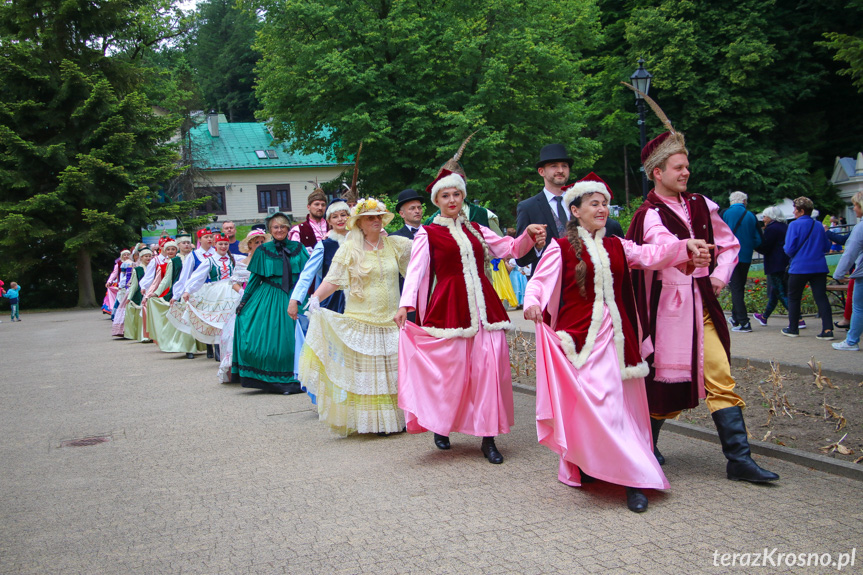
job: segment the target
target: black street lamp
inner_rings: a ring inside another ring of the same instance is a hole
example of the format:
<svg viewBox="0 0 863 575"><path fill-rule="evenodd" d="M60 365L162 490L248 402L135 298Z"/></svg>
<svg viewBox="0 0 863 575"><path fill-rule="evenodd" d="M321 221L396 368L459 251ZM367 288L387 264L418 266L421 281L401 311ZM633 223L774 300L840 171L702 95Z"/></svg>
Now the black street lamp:
<svg viewBox="0 0 863 575"><path fill-rule="evenodd" d="M632 85L645 95L649 94L650 83L653 76L644 67L644 60L639 58L638 63L638 67L634 73L630 77ZM639 92L635 92L635 96L639 115L639 120L640 138L641 150L646 146L645 104L643 97ZM642 192L643 198L646 198L649 190L649 181L642 165L640 169L642 176Z"/></svg>

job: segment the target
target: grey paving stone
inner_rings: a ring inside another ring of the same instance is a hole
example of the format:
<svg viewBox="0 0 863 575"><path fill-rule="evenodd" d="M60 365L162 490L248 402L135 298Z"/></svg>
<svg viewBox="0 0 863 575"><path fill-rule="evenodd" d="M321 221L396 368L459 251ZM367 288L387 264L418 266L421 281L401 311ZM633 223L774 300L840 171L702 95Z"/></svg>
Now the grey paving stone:
<svg viewBox="0 0 863 575"><path fill-rule="evenodd" d="M846 552L861 542L863 509L859 504L859 483L762 456L756 459L783 477L777 486L758 486L726 481L723 457L717 445L673 434L663 436L670 490L664 493L648 492L650 510L638 516L626 510L622 487L600 484L574 489L556 481L557 457L536 442L532 396L516 393L516 427L498 442L506 463L493 467L481 457L478 438L455 435L451 452L436 451L429 435L336 438L318 422L305 396L270 396L215 382L216 363L202 358L187 360L160 353L156 347L109 339L110 324L94 312L28 314L21 324L0 324L2 375L0 393L0 574L101 573L423 573L743 573L747 571L713 566L713 552L747 552L776 547L781 552ZM91 447L59 448L62 440L109 433L112 441ZM820 572L780 566L764 572Z"/></svg>

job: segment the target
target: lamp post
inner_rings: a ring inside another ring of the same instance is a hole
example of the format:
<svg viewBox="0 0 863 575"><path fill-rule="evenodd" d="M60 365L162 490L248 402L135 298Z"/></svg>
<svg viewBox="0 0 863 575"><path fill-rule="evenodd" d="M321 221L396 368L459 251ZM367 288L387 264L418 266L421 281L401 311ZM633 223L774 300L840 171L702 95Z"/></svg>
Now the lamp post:
<svg viewBox="0 0 863 575"><path fill-rule="evenodd" d="M630 78L632 85L645 95L649 94L650 83L653 76L644 67L644 60L639 58L638 63L638 67ZM646 146L645 104L643 97L639 92L635 92L636 103L639 115L639 120L640 138L641 150ZM649 188L649 182L644 169L643 164L640 169L642 176L642 197L646 198Z"/></svg>

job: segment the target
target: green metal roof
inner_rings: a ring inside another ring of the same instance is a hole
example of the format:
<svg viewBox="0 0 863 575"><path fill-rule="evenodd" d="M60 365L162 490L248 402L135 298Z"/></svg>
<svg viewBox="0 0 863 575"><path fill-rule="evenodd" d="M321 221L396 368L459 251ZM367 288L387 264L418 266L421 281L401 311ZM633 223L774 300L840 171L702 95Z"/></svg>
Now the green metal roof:
<svg viewBox="0 0 863 575"><path fill-rule="evenodd" d="M337 163L333 157L328 157L323 154L308 154L290 153L282 145L273 145L273 139L264 123L219 123L219 137L210 136L206 121L190 130L194 163L201 169L209 170L293 168L350 165ZM276 158L260 159L255 151L269 151L276 152Z"/></svg>

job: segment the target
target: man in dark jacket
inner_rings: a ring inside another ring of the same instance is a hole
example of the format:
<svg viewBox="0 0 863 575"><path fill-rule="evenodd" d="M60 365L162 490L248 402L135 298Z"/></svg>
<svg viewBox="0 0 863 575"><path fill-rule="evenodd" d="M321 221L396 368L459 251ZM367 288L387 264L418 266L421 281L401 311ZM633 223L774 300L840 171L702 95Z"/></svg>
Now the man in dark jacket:
<svg viewBox="0 0 863 575"><path fill-rule="evenodd" d="M404 220L405 225L391 235L404 237L413 240L415 234L418 230L421 224L423 209L423 204L426 200L414 190L409 188L404 190L399 194L395 210Z"/></svg>
<svg viewBox="0 0 863 575"><path fill-rule="evenodd" d="M769 289L768 298L764 313L754 313L753 317L763 326L767 326L767 320L781 300L787 314L788 307L786 271L790 260L784 250L784 246L787 227L784 216L779 208L775 206L770 206L763 211L762 216L764 225L762 241L757 251L764 255L763 266ZM799 329L807 328L804 320L800 320Z"/></svg>
<svg viewBox="0 0 863 575"><path fill-rule="evenodd" d="M516 235L521 235L530 224L546 224L547 239L564 237L569 212L562 204L564 187L569 179L570 171L573 161L562 144L548 144L541 149L539 160L536 164L537 173L543 178L544 189L534 196L520 202L517 207ZM544 244L516 259L519 266L535 266L542 254Z"/></svg>

